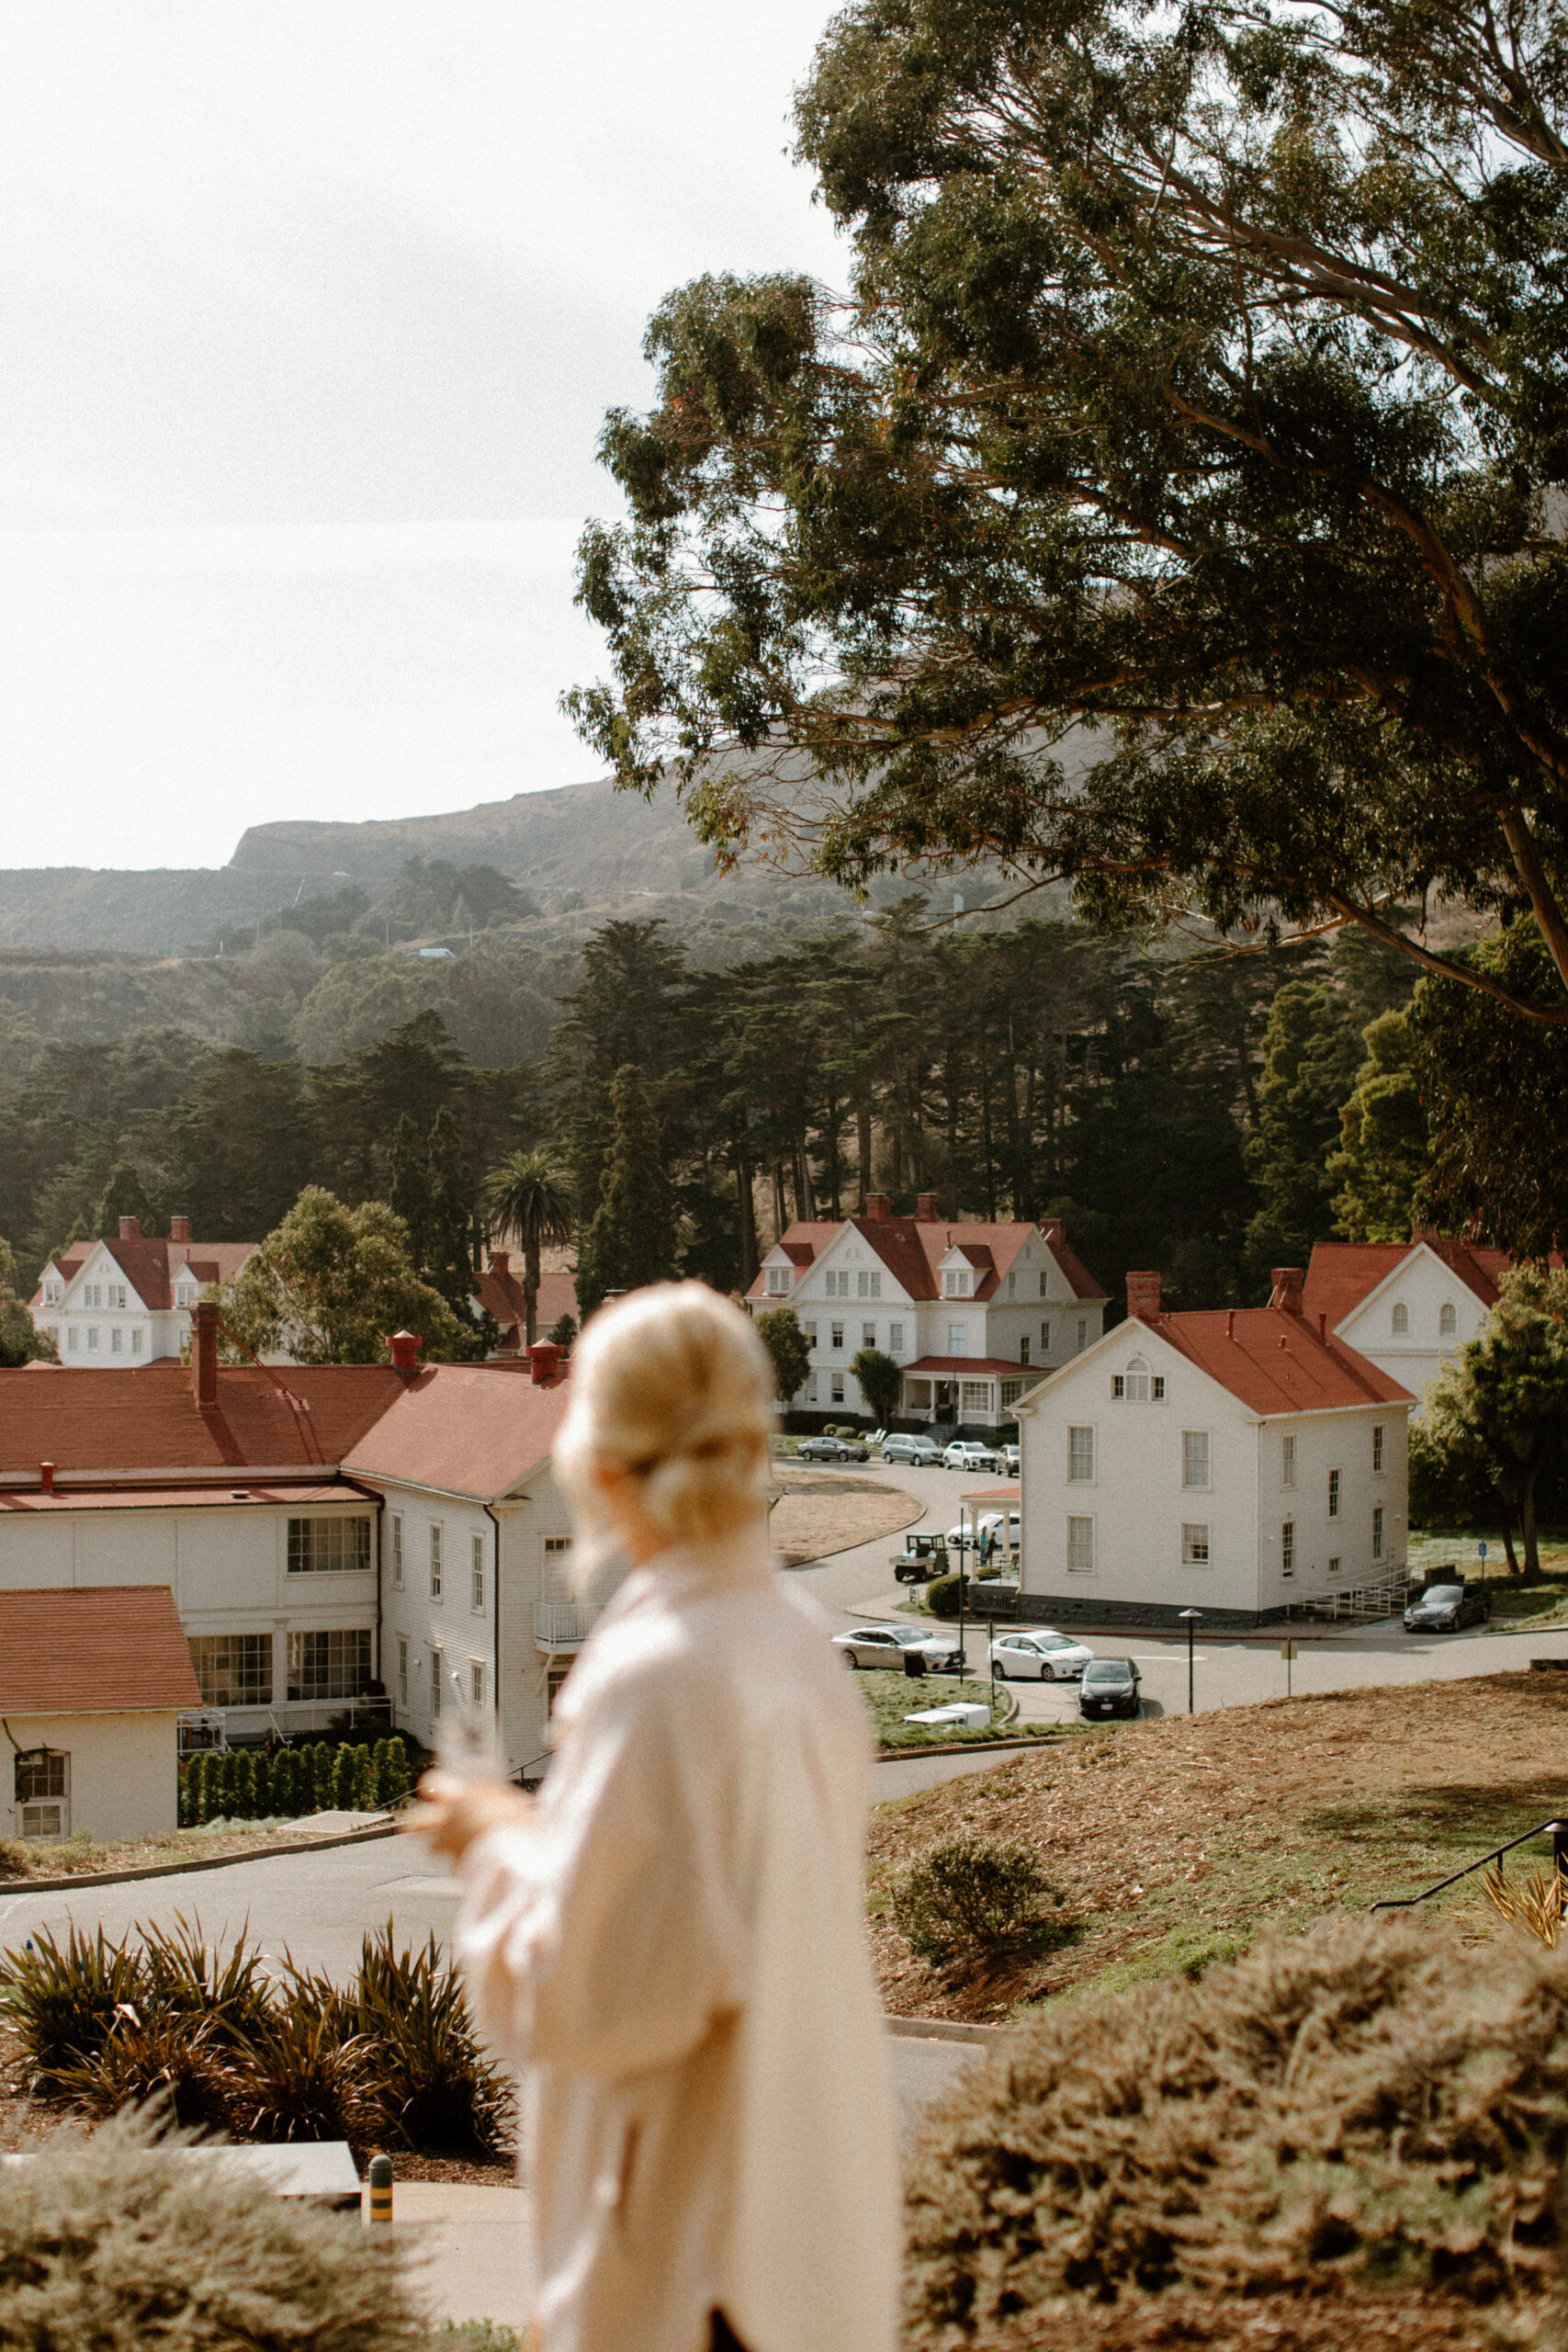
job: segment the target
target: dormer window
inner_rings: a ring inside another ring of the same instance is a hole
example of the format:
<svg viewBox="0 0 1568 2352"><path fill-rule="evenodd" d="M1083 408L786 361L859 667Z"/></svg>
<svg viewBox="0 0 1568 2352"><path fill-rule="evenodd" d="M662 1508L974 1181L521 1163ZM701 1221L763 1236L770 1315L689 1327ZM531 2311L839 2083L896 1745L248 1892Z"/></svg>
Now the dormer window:
<svg viewBox="0 0 1568 2352"><path fill-rule="evenodd" d="M791 1269L787 1266L769 1266L766 1270L766 1293L771 1295L786 1295L791 1286ZM186 1302L182 1294L180 1299L182 1305Z"/></svg>
<svg viewBox="0 0 1568 2352"><path fill-rule="evenodd" d="M1152 1374L1145 1359L1135 1357L1129 1362L1124 1374L1112 1376L1111 1390L1113 1400L1134 1402L1163 1401L1165 1395L1165 1380L1163 1375Z"/></svg>
<svg viewBox="0 0 1568 2352"><path fill-rule="evenodd" d="M1393 1336L1409 1336L1409 1307L1404 1303L1394 1304L1392 1312L1392 1332Z"/></svg>
<svg viewBox="0 0 1568 2352"><path fill-rule="evenodd" d="M967 1267L944 1270L942 1277L942 1294L945 1298L967 1298L973 1295L973 1270Z"/></svg>

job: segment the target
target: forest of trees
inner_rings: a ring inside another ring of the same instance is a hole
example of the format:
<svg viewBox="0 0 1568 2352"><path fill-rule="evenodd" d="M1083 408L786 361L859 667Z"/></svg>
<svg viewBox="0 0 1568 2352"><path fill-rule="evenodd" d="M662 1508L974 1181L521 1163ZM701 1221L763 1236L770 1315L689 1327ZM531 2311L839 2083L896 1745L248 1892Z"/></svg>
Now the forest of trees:
<svg viewBox="0 0 1568 2352"><path fill-rule="evenodd" d="M496 1068L462 1051L438 1012L428 1008L333 1063L215 1046L181 1030L142 1030L108 1045L36 1044L22 1062L0 1060L0 1222L28 1282L52 1250L134 1213L157 1226L180 1210L204 1238L260 1238L311 1184L346 1203L408 1200L412 1159L434 1148L447 1226L467 1202L470 1250L480 1246L486 1177L510 1152L545 1147L563 1164L587 1231L608 1169L619 1199L648 1199L649 1250L727 1290L746 1283L773 1235L791 1217L851 1214L873 1188L905 1204L933 1189L949 1213L991 1217L1064 1216L1075 1248L1115 1296L1130 1265L1159 1266L1175 1305L1244 1303L1259 1295L1271 1262L1303 1261L1314 1240L1337 1229L1362 1238L1407 1229L1427 1154L1410 1057L1410 967L1359 933L1286 952L1163 961L1066 922L979 932L933 928L926 901L913 898L859 929L716 972L696 968L662 924L611 922L592 936L542 1054ZM641 1081L622 1105L629 1134L612 1170L616 1074L630 1068ZM659 1159L639 1193L638 1160Z"/></svg>

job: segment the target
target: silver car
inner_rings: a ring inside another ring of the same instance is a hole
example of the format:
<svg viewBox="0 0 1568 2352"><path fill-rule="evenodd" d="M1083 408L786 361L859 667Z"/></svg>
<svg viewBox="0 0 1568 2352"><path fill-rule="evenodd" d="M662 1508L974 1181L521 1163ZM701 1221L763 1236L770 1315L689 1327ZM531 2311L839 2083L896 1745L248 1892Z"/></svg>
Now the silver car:
<svg viewBox="0 0 1568 2352"><path fill-rule="evenodd" d="M1045 1681L1078 1678L1094 1655L1089 1648L1057 1631L1045 1629L1026 1633L1010 1633L999 1636L989 1645L991 1673L1005 1680L1031 1679Z"/></svg>
<svg viewBox="0 0 1568 2352"><path fill-rule="evenodd" d="M850 1668L903 1671L905 1656L912 1651L926 1660L946 1659L956 1652L956 1642L912 1626L884 1624L853 1628L833 1636L833 1645Z"/></svg>
<svg viewBox="0 0 1568 2352"><path fill-rule="evenodd" d="M955 1440L946 1447L942 1458L946 1468L963 1471L995 1473L998 1468L998 1457L994 1451L981 1442Z"/></svg>
<svg viewBox="0 0 1568 2352"><path fill-rule="evenodd" d="M941 1466L943 1459L942 1451L929 1438L918 1434L897 1433L886 1439L879 1451L883 1463L923 1466Z"/></svg>

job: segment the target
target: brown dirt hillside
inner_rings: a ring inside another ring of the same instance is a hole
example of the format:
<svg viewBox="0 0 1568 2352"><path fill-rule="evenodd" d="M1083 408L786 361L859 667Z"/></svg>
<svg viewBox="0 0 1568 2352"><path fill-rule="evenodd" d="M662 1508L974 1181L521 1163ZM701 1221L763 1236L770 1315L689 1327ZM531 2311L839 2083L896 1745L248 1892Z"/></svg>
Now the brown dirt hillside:
<svg viewBox="0 0 1568 2352"><path fill-rule="evenodd" d="M898 2013L998 2022L1023 2006L1100 1984L1117 1988L1241 1951L1268 1924L1297 1931L1327 1914L1415 1892L1568 1805L1568 1677L1517 1671L1464 1681L1348 1691L1169 1719L1063 1740L999 1770L960 1779L877 1812L869 1844L874 1949L886 2007ZM927 1849L958 1834L1023 1843L1032 1848L1083 1923L1080 1941L1042 1962L982 1976L943 1973L914 1959L890 1921L889 1883ZM1438 1903L1458 1905L1482 1936L1493 1921L1475 1878Z"/></svg>

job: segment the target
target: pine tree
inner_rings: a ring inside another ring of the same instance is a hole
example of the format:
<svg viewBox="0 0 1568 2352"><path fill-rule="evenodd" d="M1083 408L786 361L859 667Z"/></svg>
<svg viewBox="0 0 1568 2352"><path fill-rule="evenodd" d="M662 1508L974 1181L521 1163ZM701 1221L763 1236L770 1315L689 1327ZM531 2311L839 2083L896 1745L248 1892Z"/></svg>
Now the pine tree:
<svg viewBox="0 0 1568 2352"><path fill-rule="evenodd" d="M112 1168L94 1216L96 1237L117 1237L120 1217L136 1217L144 1236L152 1236L156 1213L133 1161L120 1156Z"/></svg>
<svg viewBox="0 0 1568 2352"><path fill-rule="evenodd" d="M429 1281L463 1321L468 1319L473 1272L472 1247L474 1188L472 1173L453 1112L444 1104L431 1127L427 1154L428 1226L423 1267Z"/></svg>
<svg viewBox="0 0 1568 2352"><path fill-rule="evenodd" d="M1427 1167L1427 1123L1413 1064L1414 1043L1406 1012L1393 1010L1370 1024L1363 1033L1368 1056L1357 1074L1355 1091L1341 1111L1342 1147L1327 1162L1327 1175L1341 1185L1333 1204L1339 1233L1347 1239L1361 1242L1392 1242L1407 1240L1412 1229L1414 1194Z"/></svg>
<svg viewBox="0 0 1568 2352"><path fill-rule="evenodd" d="M585 1319L610 1292L629 1290L671 1278L675 1269L677 1239L673 1190L664 1163L660 1126L640 1069L627 1063L617 1071L610 1090L614 1124L610 1154L601 1182L599 1204L581 1240L577 1278L580 1306Z"/></svg>
<svg viewBox="0 0 1568 2352"><path fill-rule="evenodd" d="M1247 1246L1257 1277L1263 1281L1273 1264L1306 1265L1314 1243L1331 1230L1333 1181L1327 1169L1330 1152L1340 1133L1340 1109L1352 1086L1358 1041L1326 987L1292 982L1276 995L1265 1039L1264 1070L1259 1083L1257 1127L1246 1142L1246 1159L1258 1204L1247 1229Z"/></svg>
<svg viewBox="0 0 1568 2352"><path fill-rule="evenodd" d="M413 1118L405 1111L399 1119L388 1154L388 1204L408 1227L411 1256L415 1266L423 1270L428 1263L431 1217L430 1182L427 1146Z"/></svg>

